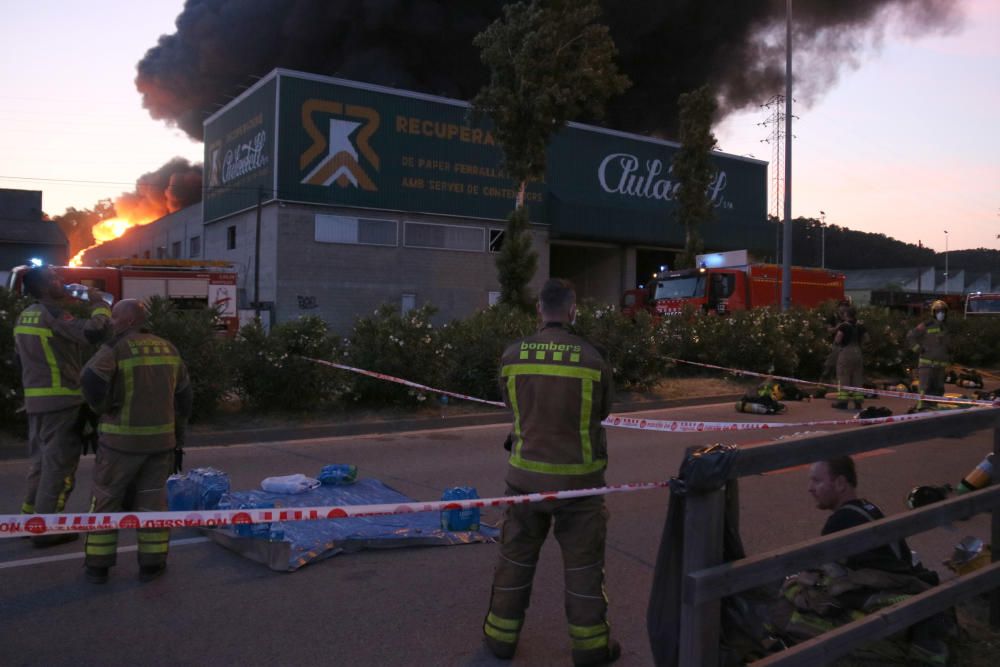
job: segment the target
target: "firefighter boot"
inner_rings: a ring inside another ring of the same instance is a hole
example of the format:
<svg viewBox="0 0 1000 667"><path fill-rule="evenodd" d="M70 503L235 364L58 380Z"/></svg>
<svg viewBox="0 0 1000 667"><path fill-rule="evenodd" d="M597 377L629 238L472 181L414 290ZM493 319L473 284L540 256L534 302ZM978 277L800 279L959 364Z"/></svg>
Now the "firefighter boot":
<svg viewBox="0 0 1000 667"><path fill-rule="evenodd" d="M104 567L86 566L85 571L85 577L90 583L97 584L103 584L107 583L109 576L109 567Z"/></svg>
<svg viewBox="0 0 1000 667"><path fill-rule="evenodd" d="M140 566L139 577L139 582L149 582L158 578L164 574L166 569L166 563L159 563L161 564L149 565L144 565Z"/></svg>
<svg viewBox="0 0 1000 667"><path fill-rule="evenodd" d="M574 667L597 667L610 664L616 661L621 655L621 644L616 640L610 639L606 647L606 651L599 655L588 655L585 657L578 657L574 654Z"/></svg>

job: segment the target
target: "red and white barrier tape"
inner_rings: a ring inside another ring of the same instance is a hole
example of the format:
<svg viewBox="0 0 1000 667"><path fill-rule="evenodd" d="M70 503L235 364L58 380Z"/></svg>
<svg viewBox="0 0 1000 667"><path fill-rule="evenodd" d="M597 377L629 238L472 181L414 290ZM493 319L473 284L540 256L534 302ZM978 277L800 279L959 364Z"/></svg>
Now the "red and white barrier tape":
<svg viewBox="0 0 1000 667"><path fill-rule="evenodd" d="M793 383L834 388L839 388L845 391L866 394L875 394L881 396L914 400L922 400L943 403L966 404L1000 407L1000 400L994 401L975 399L969 399L927 395L916 393L848 386L804 380L797 378L730 368L717 365L674 358L665 357L672 362L723 371L732 374L791 382Z"/></svg>
<svg viewBox="0 0 1000 667"><path fill-rule="evenodd" d="M88 532L125 529L151 528L224 527L245 524L367 517L493 507L656 489L668 486L668 481L624 484L577 490L535 493L521 495L479 499L380 504L253 509L71 514L0 515L0 538L62 533Z"/></svg>
<svg viewBox="0 0 1000 667"><path fill-rule="evenodd" d="M610 414L602 423L606 427L677 433L732 431L848 425L870 425L931 418L946 413L940 412L926 412L917 414L865 419L841 419L798 422L716 422L643 419ZM503 403L443 390L396 377L314 358L302 357L306 360L339 369L435 393L498 407L505 407ZM808 384L821 384L778 376L770 376L749 371L743 371L705 364L673 359L681 362L738 373ZM995 405L987 401L964 401L989 405ZM949 402L964 402L951 399L944 399ZM903 392L890 392L901 396Z"/></svg>
<svg viewBox="0 0 1000 667"><path fill-rule="evenodd" d="M403 385L433 393L498 407L507 407L501 402L488 400L435 388L396 377L324 360L302 356L303 359L334 368L364 375L370 377Z"/></svg>
<svg viewBox="0 0 1000 667"><path fill-rule="evenodd" d="M894 423L934 418L949 414L962 413L979 408L965 408L948 410L923 412L911 414L866 419L848 418L799 422L720 422L661 420L610 415L602 422L604 426L611 427L678 433L758 430L807 427L851 425L855 426Z"/></svg>

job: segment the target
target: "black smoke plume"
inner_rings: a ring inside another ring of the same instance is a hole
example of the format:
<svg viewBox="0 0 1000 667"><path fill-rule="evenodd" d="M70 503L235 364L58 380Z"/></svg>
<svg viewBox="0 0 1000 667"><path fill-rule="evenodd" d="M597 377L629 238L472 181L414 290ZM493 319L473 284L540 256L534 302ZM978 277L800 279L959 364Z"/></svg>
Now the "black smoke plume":
<svg viewBox="0 0 1000 667"><path fill-rule="evenodd" d="M123 193L114 200L116 215L132 220L154 220L198 202L201 200L202 173L202 164L192 164L185 158L175 157L156 170L144 174L138 178L134 192Z"/></svg>
<svg viewBox="0 0 1000 667"><path fill-rule="evenodd" d="M145 224L201 201L202 164L192 164L182 157L175 157L156 170L144 174L137 179L135 189L121 194L113 202L109 199L101 200L91 209L67 208L63 214L52 217L67 237L71 257L96 242L92 228L108 218L123 217L136 224Z"/></svg>
<svg viewBox="0 0 1000 667"><path fill-rule="evenodd" d="M470 100L487 77L471 39L500 15L501 0L187 0L173 34L163 35L138 64L136 84L152 117L177 125L195 139L202 139L202 120L258 78L277 66ZM610 107L607 124L618 129L675 136L678 95L708 83L719 93L722 114L762 103L784 90L784 0L602 0L606 19L619 50L621 67L635 85ZM854 68L880 44L887 26L898 24L910 35L954 30L961 22L961 0L794 0L795 94L798 103L808 105L833 85L843 68Z"/></svg>

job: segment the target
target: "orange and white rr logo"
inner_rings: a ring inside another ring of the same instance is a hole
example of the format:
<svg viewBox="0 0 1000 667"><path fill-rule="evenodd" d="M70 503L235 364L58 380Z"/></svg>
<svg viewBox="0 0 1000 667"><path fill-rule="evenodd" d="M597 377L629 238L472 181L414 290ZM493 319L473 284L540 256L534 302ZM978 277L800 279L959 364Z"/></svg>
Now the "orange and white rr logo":
<svg viewBox="0 0 1000 667"><path fill-rule="evenodd" d="M319 99L309 99L302 105L302 121L304 129L312 140L312 144L300 157L300 169L306 174L301 183L310 185L329 186L335 183L342 188L351 186L368 191L376 191L377 187L373 179L362 165L362 159L375 171L379 171L380 159L368 142L380 125L380 115L372 108Z"/></svg>

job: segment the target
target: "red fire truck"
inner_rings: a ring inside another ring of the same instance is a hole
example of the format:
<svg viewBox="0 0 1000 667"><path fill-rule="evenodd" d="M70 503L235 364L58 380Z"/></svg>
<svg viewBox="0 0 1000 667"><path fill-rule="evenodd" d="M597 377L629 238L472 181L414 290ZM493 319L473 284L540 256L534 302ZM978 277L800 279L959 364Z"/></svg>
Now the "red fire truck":
<svg viewBox="0 0 1000 667"><path fill-rule="evenodd" d="M779 306L781 302L782 267L774 264L747 264L745 251L698 256L699 268L680 271L663 271L656 273L644 288L625 292L622 302L623 313L633 314L642 308L660 316L678 314L686 307L719 314L759 307ZM804 267L792 267L791 303L803 307L815 307L828 300L841 300L845 298L844 275L827 269ZM734 258L744 262L737 265L727 264Z"/></svg>
<svg viewBox="0 0 1000 667"><path fill-rule="evenodd" d="M210 306L218 310L223 330L229 335L235 335L239 328L237 305L237 274L231 263L211 260L153 259L124 258L101 260L96 267L76 267L64 266L52 267L64 283L94 287L113 296L115 301L126 298L147 299L152 296L162 296L172 301L180 308L200 308ZM22 276L30 267L20 266L12 269L8 285L11 290L22 293Z"/></svg>

